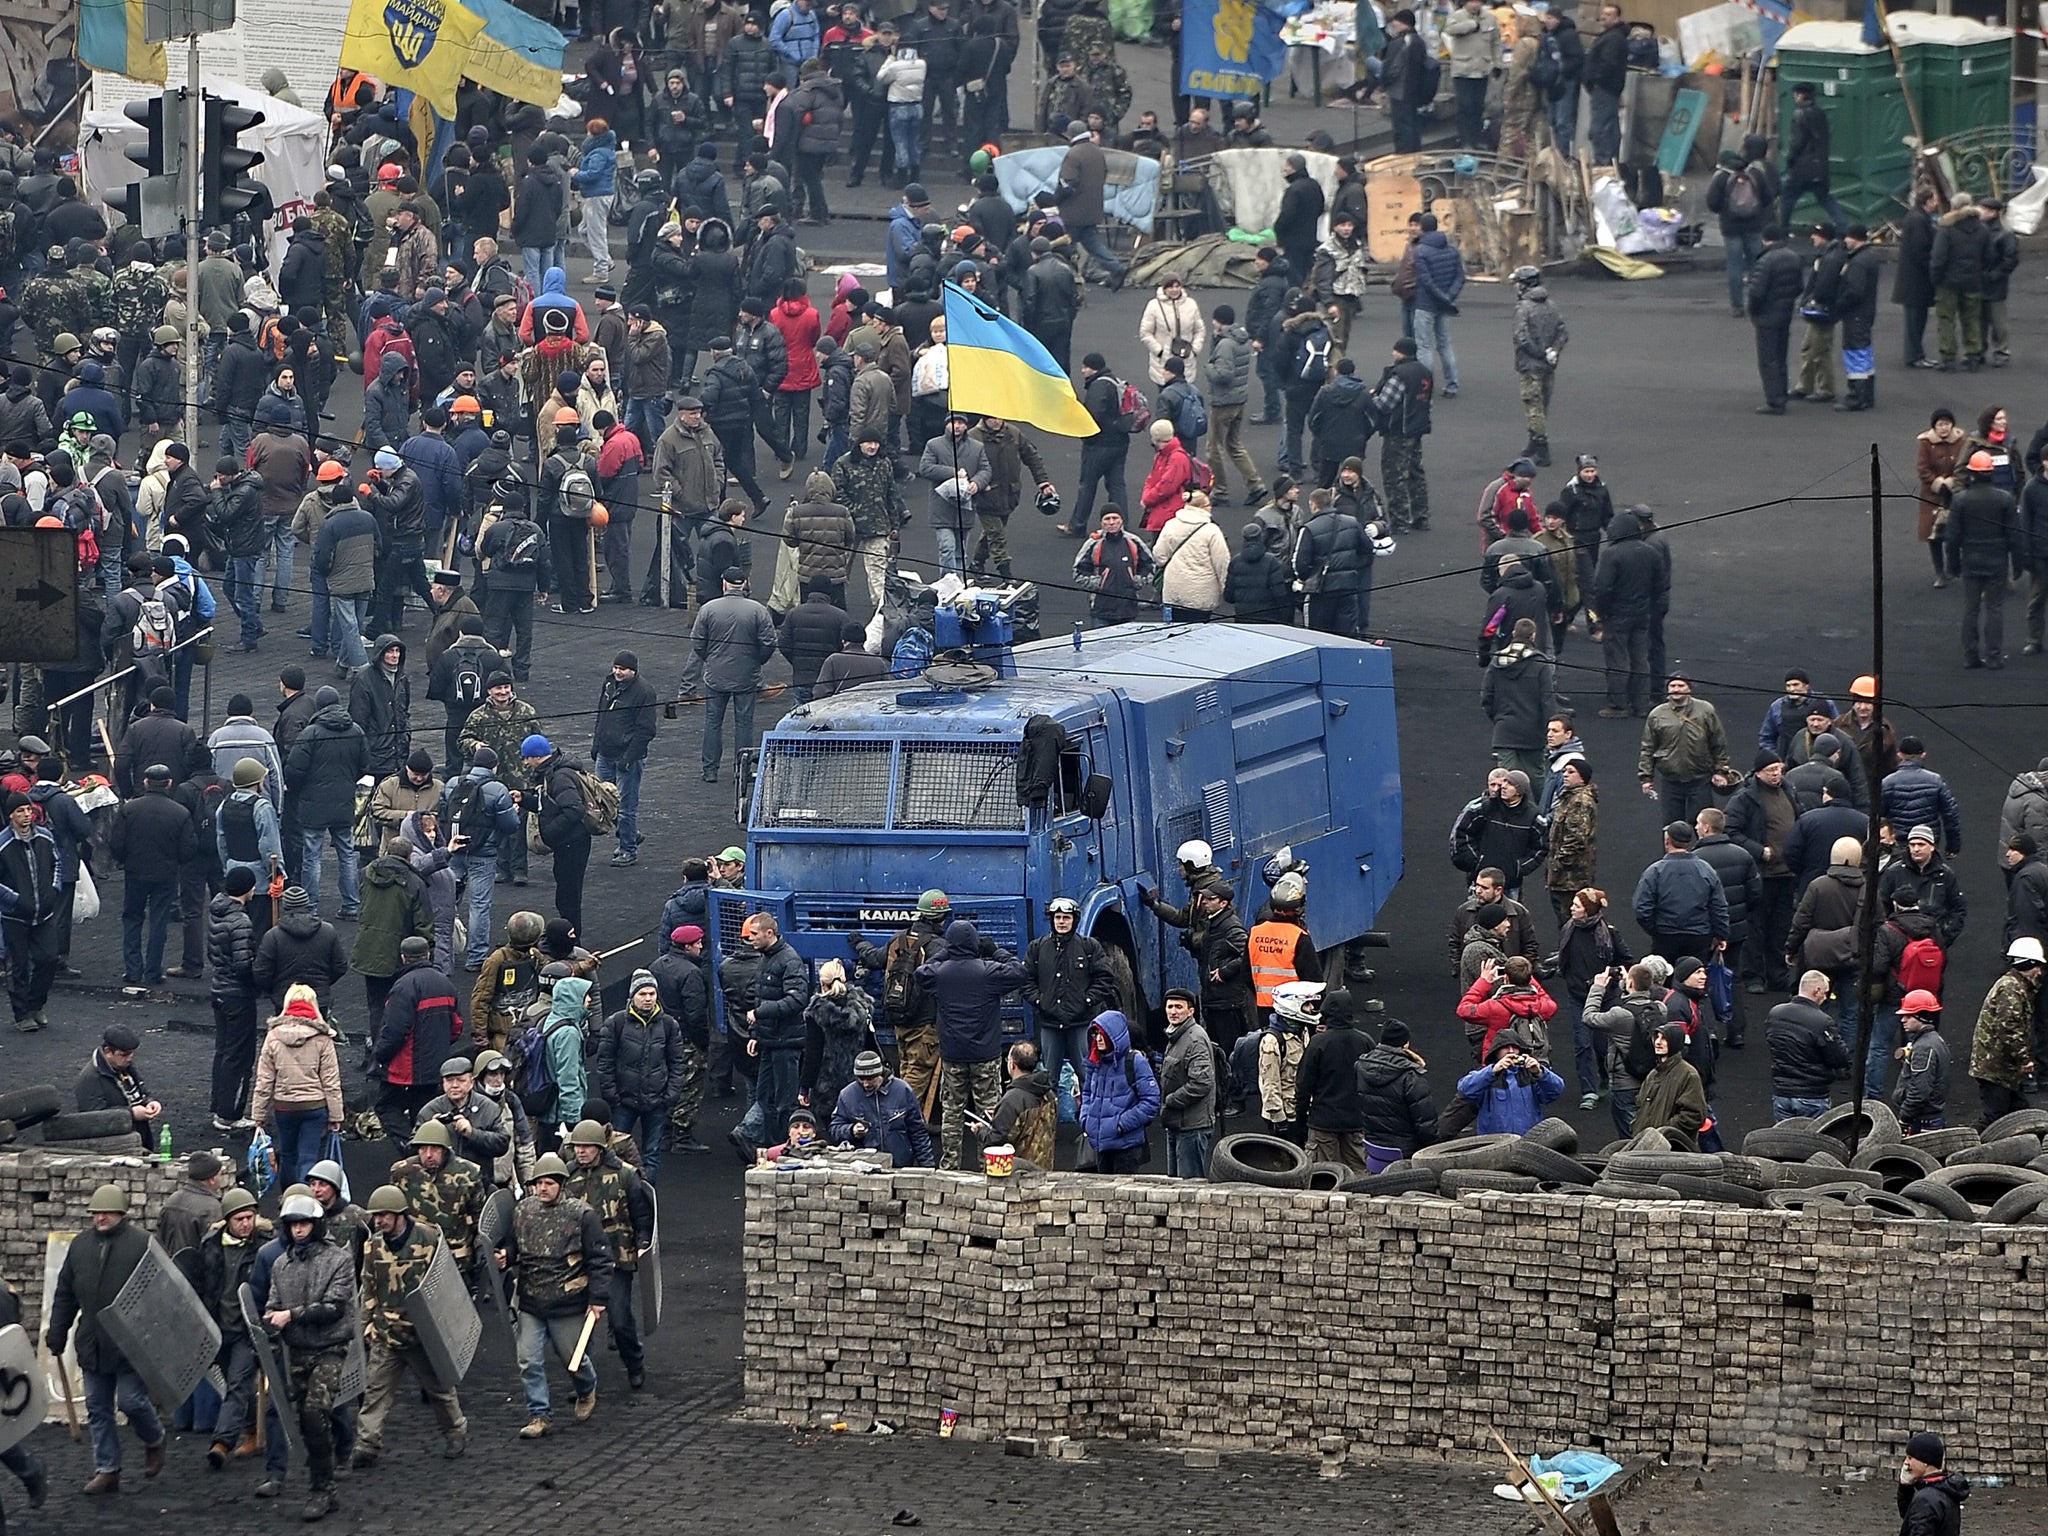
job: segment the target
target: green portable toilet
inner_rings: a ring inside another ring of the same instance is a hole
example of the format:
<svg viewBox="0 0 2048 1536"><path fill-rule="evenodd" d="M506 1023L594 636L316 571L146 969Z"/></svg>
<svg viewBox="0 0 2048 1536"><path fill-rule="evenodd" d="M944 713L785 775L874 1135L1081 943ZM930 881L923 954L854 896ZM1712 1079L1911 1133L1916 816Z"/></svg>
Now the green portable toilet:
<svg viewBox="0 0 2048 1536"><path fill-rule="evenodd" d="M1863 43L1860 22L1812 21L1789 28L1779 39L1775 56L1778 90L1780 164L1790 141L1790 127L1796 107L1792 88L1803 81L1815 84L1818 104L1830 119L1830 191L1851 219L1875 225L1901 216L1911 168L1911 122L1890 50ZM1825 211L1809 197L1793 213L1794 222L1825 219Z"/></svg>
<svg viewBox="0 0 2048 1536"><path fill-rule="evenodd" d="M2011 32L1960 16L1941 16L1901 10L1890 15L1891 32L1906 63L1907 80L1929 141L1938 143L1972 131L2007 127L2010 123L2013 40Z"/></svg>

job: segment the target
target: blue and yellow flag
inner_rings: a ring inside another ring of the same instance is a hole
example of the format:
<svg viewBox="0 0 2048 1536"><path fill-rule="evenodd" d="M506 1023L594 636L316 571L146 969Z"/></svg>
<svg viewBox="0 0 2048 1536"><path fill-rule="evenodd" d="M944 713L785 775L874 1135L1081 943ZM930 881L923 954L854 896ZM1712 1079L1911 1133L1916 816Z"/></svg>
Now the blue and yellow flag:
<svg viewBox="0 0 2048 1536"><path fill-rule="evenodd" d="M518 100L552 109L562 96L562 73L567 41L558 29L518 9L507 0L463 0L466 5L484 19L484 29L471 48L465 76L472 81Z"/></svg>
<svg viewBox="0 0 2048 1536"><path fill-rule="evenodd" d="M80 0L77 49L80 60L89 68L163 86L168 76L164 44L147 42L144 0Z"/></svg>
<svg viewBox="0 0 2048 1536"><path fill-rule="evenodd" d="M1028 423L1058 435L1081 438L1094 436L1100 429L1075 393L1071 381L1045 348L1031 333L950 281L943 290L951 409Z"/></svg>
<svg viewBox="0 0 2048 1536"><path fill-rule="evenodd" d="M431 103L443 116L454 116L459 82L469 66L472 46L483 29L483 19L454 0L353 0L338 61L342 67L364 71L391 88L409 90Z"/></svg>

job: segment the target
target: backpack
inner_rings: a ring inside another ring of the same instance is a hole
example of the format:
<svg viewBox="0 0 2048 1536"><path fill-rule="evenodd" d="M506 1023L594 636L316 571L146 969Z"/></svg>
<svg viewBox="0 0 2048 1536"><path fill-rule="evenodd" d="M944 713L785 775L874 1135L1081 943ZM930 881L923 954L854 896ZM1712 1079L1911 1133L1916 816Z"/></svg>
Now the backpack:
<svg viewBox="0 0 2048 1536"><path fill-rule="evenodd" d="M1724 196L1724 212L1727 216L1742 219L1753 218L1761 211L1761 203L1753 179L1746 167L1732 174Z"/></svg>
<svg viewBox="0 0 2048 1536"><path fill-rule="evenodd" d="M1206 405L1199 393L1190 388L1183 396L1176 412L1174 424L1177 433L1185 439L1197 439L1209 431L1210 421Z"/></svg>
<svg viewBox="0 0 2048 1536"><path fill-rule="evenodd" d="M1331 366L1332 339L1327 327L1318 326L1304 337L1296 350L1295 359L1297 376L1302 383L1320 385L1328 379Z"/></svg>
<svg viewBox="0 0 2048 1536"><path fill-rule="evenodd" d="M912 931L907 930L893 937L885 952L882 991L882 1002L885 1013L892 1024L900 1025L914 1019L926 994L915 975L925 959L926 941Z"/></svg>
<svg viewBox="0 0 2048 1536"><path fill-rule="evenodd" d="M534 297L533 287L522 275L514 274L512 278L512 291L517 304L517 317L523 321Z"/></svg>
<svg viewBox="0 0 2048 1536"><path fill-rule="evenodd" d="M460 651L454 681L454 701L468 709L485 702L487 695L482 674L473 649Z"/></svg>
<svg viewBox="0 0 2048 1536"><path fill-rule="evenodd" d="M498 568L508 571L531 570L537 563L542 537L541 527L527 518L512 518L505 521L507 529L503 551L494 563Z"/></svg>
<svg viewBox="0 0 2048 1536"><path fill-rule="evenodd" d="M1621 1006L1627 1007L1635 1022L1635 1028L1623 1058L1623 1068L1628 1075L1640 1082L1645 1080L1655 1071L1658 1059L1654 1049L1655 1032L1669 1021L1662 1008L1650 1001L1629 1002L1625 1000Z"/></svg>
<svg viewBox="0 0 2048 1536"><path fill-rule="evenodd" d="M466 775L449 788L447 818L452 829L474 843L480 842L487 834L485 799L481 782Z"/></svg>
<svg viewBox="0 0 2048 1536"><path fill-rule="evenodd" d="M596 489L590 473L579 464L573 464L562 473L557 488L557 503L560 514L567 518L586 521L591 519L596 501Z"/></svg>
<svg viewBox="0 0 2048 1536"><path fill-rule="evenodd" d="M287 338L279 325L280 317L270 316L264 319L257 335L257 349L274 365L285 359Z"/></svg>
<svg viewBox="0 0 2048 1536"><path fill-rule="evenodd" d="M1190 472L1186 489L1208 492L1214 485L1214 471L1205 459L1190 455Z"/></svg>
<svg viewBox="0 0 2048 1536"><path fill-rule="evenodd" d="M621 806L621 793L616 785L597 777L595 773L575 765L568 765L568 771L575 779L582 790L584 801L584 827L593 837L616 834Z"/></svg>
<svg viewBox="0 0 2048 1536"><path fill-rule="evenodd" d="M1945 969L1946 954L1936 939L1930 935L1908 940L1894 967L1894 978L1903 992L1922 989L1939 994ZM1904 930L1889 921L1886 926L1905 937Z"/></svg>
<svg viewBox="0 0 2048 1536"><path fill-rule="evenodd" d="M1442 73L1442 59L1437 53L1424 47L1418 72L1418 82L1420 89L1418 104L1426 107L1433 102L1439 92Z"/></svg>
<svg viewBox="0 0 2048 1536"><path fill-rule="evenodd" d="M554 1033L579 1027L574 1020L555 1020L552 1028L547 1027L549 1015L539 1006L532 1010L534 1016L511 1035L507 1043L507 1053L513 1067L515 1089L530 1117L544 1121L551 1116L557 1102L558 1088L548 1057L547 1042Z"/></svg>
<svg viewBox="0 0 2048 1536"><path fill-rule="evenodd" d="M242 864L255 864L262 858L255 814L257 796L252 793L236 792L228 798L217 816L222 830L226 857L231 862Z"/></svg>
<svg viewBox="0 0 2048 1536"><path fill-rule="evenodd" d="M1531 82L1548 93L1558 82L1561 76L1561 55L1556 46L1546 38L1540 41L1537 55L1531 67Z"/></svg>
<svg viewBox="0 0 2048 1536"><path fill-rule="evenodd" d="M134 664L144 677L162 681L168 681L170 653L177 640L175 618L169 602L153 593L140 601L136 619L131 629L130 642Z"/></svg>
<svg viewBox="0 0 2048 1536"><path fill-rule="evenodd" d="M1115 379L1119 392L1119 407L1118 426L1128 435L1138 435L1148 432L1152 417L1151 411L1142 394L1134 384Z"/></svg>

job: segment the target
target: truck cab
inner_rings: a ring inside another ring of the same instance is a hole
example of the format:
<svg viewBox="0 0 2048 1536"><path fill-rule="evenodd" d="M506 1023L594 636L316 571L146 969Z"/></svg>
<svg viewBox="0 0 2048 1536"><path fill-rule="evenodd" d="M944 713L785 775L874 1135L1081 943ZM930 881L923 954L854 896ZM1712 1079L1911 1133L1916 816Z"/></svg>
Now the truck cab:
<svg viewBox="0 0 2048 1536"><path fill-rule="evenodd" d="M915 917L918 892L938 886L983 936L1018 954L1047 927L1044 905L1057 895L1080 903L1080 927L1122 957L1135 1019L1157 1006L1166 986L1196 984L1194 962L1139 902L1141 888L1185 902L1174 851L1190 837L1208 841L1248 923L1266 894L1258 870L1283 846L1311 865L1307 919L1316 947L1326 950L1366 934L1401 874L1401 803L1390 654L1385 648L1288 627L1135 623L1017 647L974 683L877 681L791 711L764 737L749 804L747 888L711 892L717 955L731 954L750 912L773 912L785 939L810 961L852 960L855 938L882 945ZM1030 1027L1020 998L1005 1006L1005 1030L1022 1035Z"/></svg>

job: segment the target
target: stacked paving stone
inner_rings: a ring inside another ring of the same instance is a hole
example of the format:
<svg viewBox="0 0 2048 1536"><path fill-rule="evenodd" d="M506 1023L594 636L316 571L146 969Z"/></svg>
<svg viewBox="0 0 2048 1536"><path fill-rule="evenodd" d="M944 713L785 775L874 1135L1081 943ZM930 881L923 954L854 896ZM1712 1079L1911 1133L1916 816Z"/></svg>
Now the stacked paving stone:
<svg viewBox="0 0 2048 1536"><path fill-rule="evenodd" d="M1576 1447L1829 1473L1894 1465L1910 1430L1935 1424L1971 1471L2048 1480L2048 1450L2028 1408L2048 1386L2048 1228L1921 1222L1688 1202L1484 1193L1456 1201L1284 1191L1147 1178L1025 1177L1004 1181L916 1170L870 1173L814 1168L748 1173L746 1393L753 1414L811 1424L824 1415L928 1429L953 1407L963 1433L1117 1439L1316 1455L1333 1434L1382 1454L1492 1456L1494 1426L1522 1450Z"/></svg>
<svg viewBox="0 0 2048 1536"><path fill-rule="evenodd" d="M33 1335L40 1327L48 1237L53 1233L77 1233L90 1229L86 1208L94 1190L106 1182L121 1186L130 1193L130 1218L153 1230L157 1210L182 1179L183 1163L161 1164L140 1157L129 1157L84 1157L29 1150L0 1152L0 1273L20 1297L24 1324Z"/></svg>

